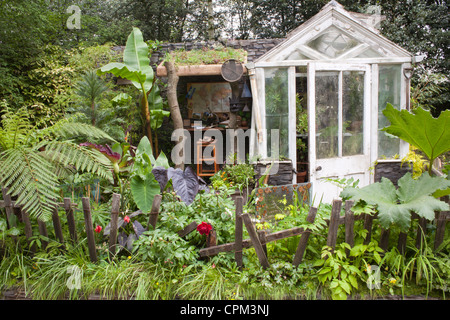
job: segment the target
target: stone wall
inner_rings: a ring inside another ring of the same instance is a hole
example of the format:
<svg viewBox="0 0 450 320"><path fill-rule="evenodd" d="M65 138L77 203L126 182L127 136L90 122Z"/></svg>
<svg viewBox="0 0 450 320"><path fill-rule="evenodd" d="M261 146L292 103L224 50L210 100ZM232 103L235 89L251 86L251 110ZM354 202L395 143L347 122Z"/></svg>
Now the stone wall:
<svg viewBox="0 0 450 320"><path fill-rule="evenodd" d="M382 177L388 178L397 188L398 184L398 180L406 174L406 173L411 171L408 164L402 165L400 161L379 161L375 167L375 174L374 178L375 182L380 182Z"/></svg>

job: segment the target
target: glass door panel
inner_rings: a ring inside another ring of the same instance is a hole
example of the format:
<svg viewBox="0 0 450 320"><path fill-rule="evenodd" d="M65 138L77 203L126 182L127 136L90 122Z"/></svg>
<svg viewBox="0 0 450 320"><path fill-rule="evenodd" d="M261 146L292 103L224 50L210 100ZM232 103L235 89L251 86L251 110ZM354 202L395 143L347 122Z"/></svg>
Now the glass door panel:
<svg viewBox="0 0 450 320"><path fill-rule="evenodd" d="M342 142L343 156L347 156L363 154L363 136L364 128L363 124L364 116L364 72L358 71L343 71L343 84L342 99L343 103L342 108L343 125Z"/></svg>
<svg viewBox="0 0 450 320"><path fill-rule="evenodd" d="M329 72L325 71L316 73L316 82L315 86L316 90L315 94L316 104L315 108L316 114L316 156L318 159L331 158L338 156L338 130L339 124L338 120L339 98L339 72Z"/></svg>

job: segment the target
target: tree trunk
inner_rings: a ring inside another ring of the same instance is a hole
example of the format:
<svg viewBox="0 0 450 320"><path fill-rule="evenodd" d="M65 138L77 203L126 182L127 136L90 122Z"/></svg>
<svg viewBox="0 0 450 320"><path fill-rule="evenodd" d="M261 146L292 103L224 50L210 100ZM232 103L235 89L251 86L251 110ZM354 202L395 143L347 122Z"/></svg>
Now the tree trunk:
<svg viewBox="0 0 450 320"><path fill-rule="evenodd" d="M183 121L180 110L177 97L177 86L179 78L176 72L173 62L166 61L164 64L167 70L168 79L167 94L167 98L174 127L174 130L180 129L181 131L183 128ZM177 159L171 159L177 164L174 166L183 170L184 170L184 162L178 161L174 161ZM183 157L183 151L182 147L180 153L175 156ZM183 143L183 140L179 140L175 144Z"/></svg>

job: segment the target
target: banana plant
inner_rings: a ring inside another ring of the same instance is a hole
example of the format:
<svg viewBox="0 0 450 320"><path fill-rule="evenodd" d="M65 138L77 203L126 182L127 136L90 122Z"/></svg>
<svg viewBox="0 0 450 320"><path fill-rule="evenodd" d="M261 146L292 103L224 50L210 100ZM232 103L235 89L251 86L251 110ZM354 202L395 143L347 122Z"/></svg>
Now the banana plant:
<svg viewBox="0 0 450 320"><path fill-rule="evenodd" d="M153 151L152 140L151 115L149 109L149 105L148 96L154 87L154 80L155 82L154 71L150 65L148 45L144 42L142 33L138 28L134 27L127 40L125 49L123 55L123 63L114 62L106 65L97 70L97 75L103 75L107 73L110 73L117 77L120 77L131 81L134 86L139 90L142 96L141 105L141 111L145 121L145 130Z"/></svg>

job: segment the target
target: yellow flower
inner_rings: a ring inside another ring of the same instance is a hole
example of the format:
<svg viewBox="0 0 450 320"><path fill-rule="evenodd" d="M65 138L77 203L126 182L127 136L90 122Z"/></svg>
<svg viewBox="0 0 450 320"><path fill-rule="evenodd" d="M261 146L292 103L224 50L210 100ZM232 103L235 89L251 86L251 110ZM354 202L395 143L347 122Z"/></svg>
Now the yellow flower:
<svg viewBox="0 0 450 320"><path fill-rule="evenodd" d="M394 284L398 281L394 278L390 278L389 282L392 284Z"/></svg>
<svg viewBox="0 0 450 320"><path fill-rule="evenodd" d="M133 257L129 256L128 255L128 259L131 259Z"/></svg>

